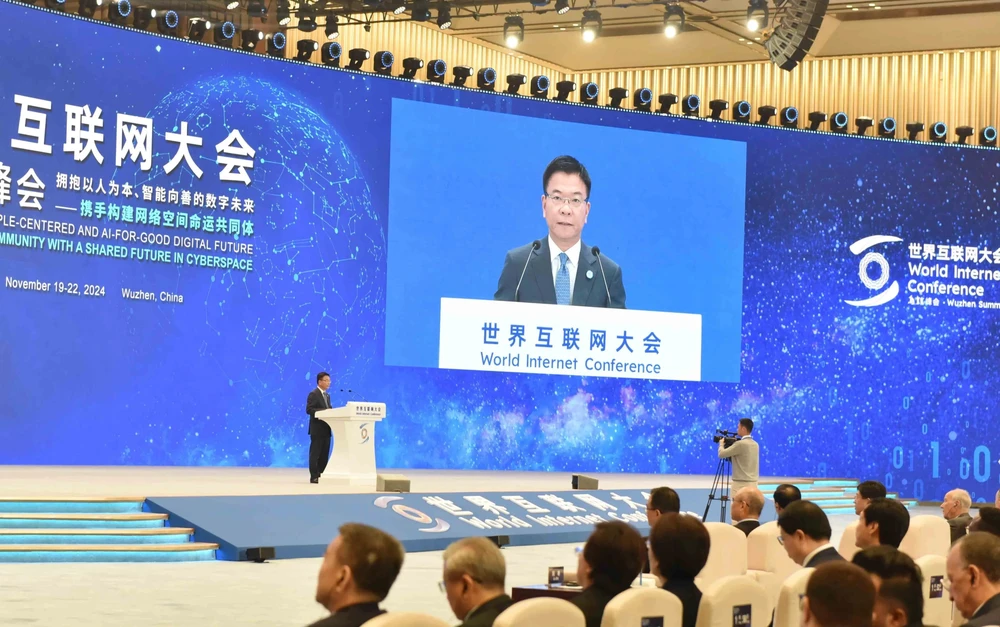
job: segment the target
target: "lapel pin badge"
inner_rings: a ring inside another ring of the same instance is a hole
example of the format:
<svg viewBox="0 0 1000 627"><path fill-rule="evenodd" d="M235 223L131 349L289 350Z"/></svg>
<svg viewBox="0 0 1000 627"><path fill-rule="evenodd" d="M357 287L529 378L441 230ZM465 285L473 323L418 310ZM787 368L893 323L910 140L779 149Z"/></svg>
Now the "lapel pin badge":
<svg viewBox="0 0 1000 627"><path fill-rule="evenodd" d="M586 276L588 280L593 278L594 274L592 270L588 270L586 274Z"/></svg>

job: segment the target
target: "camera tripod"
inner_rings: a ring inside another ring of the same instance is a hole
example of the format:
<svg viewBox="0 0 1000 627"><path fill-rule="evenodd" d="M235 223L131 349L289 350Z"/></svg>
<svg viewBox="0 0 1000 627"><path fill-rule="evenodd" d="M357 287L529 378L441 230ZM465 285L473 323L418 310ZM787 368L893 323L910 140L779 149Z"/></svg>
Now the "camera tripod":
<svg viewBox="0 0 1000 627"><path fill-rule="evenodd" d="M730 489L732 469L730 458L722 458L719 461L702 520L706 521L712 504L714 500L719 500L721 505L720 522L726 523L727 506L730 500ZM715 495L719 492L719 496Z"/></svg>

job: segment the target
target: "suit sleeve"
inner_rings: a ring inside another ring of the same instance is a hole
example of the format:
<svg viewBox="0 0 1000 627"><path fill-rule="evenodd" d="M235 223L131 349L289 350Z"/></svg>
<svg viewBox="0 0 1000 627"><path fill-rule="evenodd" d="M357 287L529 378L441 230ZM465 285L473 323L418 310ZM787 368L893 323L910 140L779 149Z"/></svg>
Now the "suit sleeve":
<svg viewBox="0 0 1000 627"><path fill-rule="evenodd" d="M306 413L312 418L314 418L316 412L326 409L325 403L320 394L315 390L310 393L307 399Z"/></svg>
<svg viewBox="0 0 1000 627"><path fill-rule="evenodd" d="M610 307L625 309L626 307L626 295L623 283L621 266L618 266L617 270L612 278L610 286L611 300Z"/></svg>
<svg viewBox="0 0 1000 627"><path fill-rule="evenodd" d="M510 252L508 252L505 257L504 263L498 283L498 287L494 295L494 300L503 301L514 301L517 282L517 271Z"/></svg>

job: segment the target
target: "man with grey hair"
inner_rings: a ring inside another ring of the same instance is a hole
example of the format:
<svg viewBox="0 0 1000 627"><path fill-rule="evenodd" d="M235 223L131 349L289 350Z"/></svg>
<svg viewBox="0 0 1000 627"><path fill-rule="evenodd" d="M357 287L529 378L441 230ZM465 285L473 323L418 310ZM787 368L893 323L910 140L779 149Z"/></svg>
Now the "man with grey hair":
<svg viewBox="0 0 1000 627"><path fill-rule="evenodd" d="M950 549L946 562L947 579L944 585L957 609L966 620L965 627L982 627L1000 624L1000 538L989 533L981 532L973 532L959 539Z"/></svg>
<svg viewBox="0 0 1000 627"><path fill-rule="evenodd" d="M960 489L955 489L946 493L944 500L940 507L944 517L949 523L951 527L951 542L953 543L958 539L965 535L968 527L972 520L969 512L972 502L970 495L966 490Z"/></svg>
<svg viewBox="0 0 1000 627"><path fill-rule="evenodd" d="M504 558L499 549L491 540L483 537L471 537L454 542L444 551L443 580L442 585L451 608L456 617L463 621L459 627L492 627L495 618L512 604L512 600L505 592L506 567Z"/></svg>
<svg viewBox="0 0 1000 627"><path fill-rule="evenodd" d="M732 519L735 526L747 535L760 525L759 519L765 503L765 497L757 487L744 487L734 494L732 508Z"/></svg>

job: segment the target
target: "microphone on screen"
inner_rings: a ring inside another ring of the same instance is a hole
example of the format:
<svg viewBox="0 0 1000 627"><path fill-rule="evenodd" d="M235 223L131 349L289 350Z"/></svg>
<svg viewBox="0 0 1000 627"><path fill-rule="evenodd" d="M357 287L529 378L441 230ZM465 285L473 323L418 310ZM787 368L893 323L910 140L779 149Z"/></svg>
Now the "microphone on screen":
<svg viewBox="0 0 1000 627"><path fill-rule="evenodd" d="M541 247L541 243L538 239L532 242L531 248L528 254L517 285L515 290L514 301L518 302L519 289L522 283L528 265L534 252Z"/></svg>
<svg viewBox="0 0 1000 627"><path fill-rule="evenodd" d="M611 303L611 299L607 281L605 273L602 262L600 256L600 251L599 247L595 246L591 249L592 254L596 257L599 263L600 268L603 281L607 296L607 300L606 307L610 307Z"/></svg>

